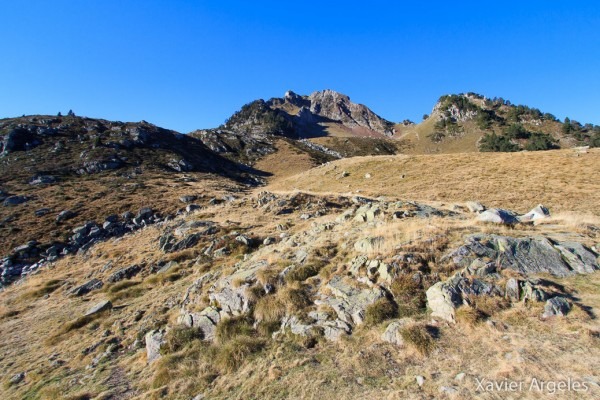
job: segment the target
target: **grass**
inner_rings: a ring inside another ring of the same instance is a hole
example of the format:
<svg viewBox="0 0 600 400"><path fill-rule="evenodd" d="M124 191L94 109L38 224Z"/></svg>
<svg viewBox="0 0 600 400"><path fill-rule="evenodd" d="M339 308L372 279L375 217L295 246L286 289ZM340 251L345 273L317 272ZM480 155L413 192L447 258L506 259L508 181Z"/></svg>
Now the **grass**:
<svg viewBox="0 0 600 400"><path fill-rule="evenodd" d="M263 339L244 336L238 337L225 344L222 348L219 349L215 362L224 372L232 372L241 366L242 363L252 355L261 351L266 345L266 341Z"/></svg>
<svg viewBox="0 0 600 400"><path fill-rule="evenodd" d="M400 333L405 343L406 343L423 355L429 355L435 347L435 342L430 332L430 327L422 323L410 325L401 329Z"/></svg>
<svg viewBox="0 0 600 400"><path fill-rule="evenodd" d="M176 352L191 344L193 342L198 341L203 339L202 331L197 328L178 325L169 330L165 338L165 342L160 351L167 354Z"/></svg>
<svg viewBox="0 0 600 400"><path fill-rule="evenodd" d="M378 300L374 303L368 306L365 311L364 323L368 326L374 326L379 324L384 321L397 317L398 313L397 305L387 298L383 298Z"/></svg>
<svg viewBox="0 0 600 400"><path fill-rule="evenodd" d="M525 213L539 203L543 203L552 213L575 211L600 215L600 201L596 195L600 190L600 182L596 179L600 155L600 149L591 149L588 153L576 158L572 150L559 150L510 154L504 153L475 153L405 156L356 157L333 162L329 165L273 182L269 189L273 191L284 191L294 188L307 192L328 193L346 193L360 189L362 194L375 197L382 196L396 197L400 192L403 198L420 201L464 202L474 200L480 201L488 207L502 207ZM336 179L339 171L350 171L350 176L343 179ZM376 179L362 180L365 172L371 173ZM481 165L494 165L481 171Z"/></svg>
<svg viewBox="0 0 600 400"><path fill-rule="evenodd" d="M309 264L302 265L292 269L285 277L286 282L302 282L309 278L317 275L324 266L324 263L307 263Z"/></svg>
<svg viewBox="0 0 600 400"><path fill-rule="evenodd" d="M225 344L241 336L245 336L249 337L254 335L255 333L251 320L246 316L236 316L234 317L228 318L221 320L217 326L215 335L217 343L221 344Z"/></svg>
<svg viewBox="0 0 600 400"><path fill-rule="evenodd" d="M398 310L398 317L409 317L424 313L426 309L426 296L421 284L413 279L412 275L404 274L395 278L390 285L390 290L396 302Z"/></svg>
<svg viewBox="0 0 600 400"><path fill-rule="evenodd" d="M34 299L39 298L52 293L62 286L65 281L53 279L44 283L36 289L27 292L22 295L22 299Z"/></svg>
<svg viewBox="0 0 600 400"><path fill-rule="evenodd" d="M301 311L312 304L311 300L306 288L297 282L286 286L277 291L274 295L269 295L259 299L254 308L254 316L257 321L273 322L280 321L283 316Z"/></svg>

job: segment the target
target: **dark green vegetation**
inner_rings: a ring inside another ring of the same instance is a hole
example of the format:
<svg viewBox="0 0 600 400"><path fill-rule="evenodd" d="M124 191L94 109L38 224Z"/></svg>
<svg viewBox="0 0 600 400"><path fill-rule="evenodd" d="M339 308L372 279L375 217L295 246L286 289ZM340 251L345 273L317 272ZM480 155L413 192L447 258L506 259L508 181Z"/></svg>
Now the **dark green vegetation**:
<svg viewBox="0 0 600 400"><path fill-rule="evenodd" d="M440 98L436 107L441 113L440 119L435 123L434 130L428 137L434 142L440 142L445 139L460 137L465 132L465 125L472 121L483 133L479 146L480 151L489 152L511 152L523 150L533 151L557 149L565 145L557 139L561 139L571 145L597 147L600 143L600 126L589 124L583 125L566 117L561 125L555 116L549 113L543 113L539 109L521 105L513 105L510 101L499 98L490 99L475 93L456 95L447 95Z"/></svg>

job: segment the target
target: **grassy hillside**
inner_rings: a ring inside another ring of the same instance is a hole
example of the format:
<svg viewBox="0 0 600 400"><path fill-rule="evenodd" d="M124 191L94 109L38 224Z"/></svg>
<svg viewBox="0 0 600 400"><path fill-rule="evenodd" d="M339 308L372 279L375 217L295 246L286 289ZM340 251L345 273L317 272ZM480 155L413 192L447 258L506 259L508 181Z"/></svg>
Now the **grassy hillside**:
<svg viewBox="0 0 600 400"><path fill-rule="evenodd" d="M358 193L375 196L388 196L419 200L453 202L476 200L490 206L509 207L524 212L541 202L554 211L574 211L589 212L600 216L600 182L597 178L600 172L600 149L591 149L583 153L576 150L558 150L542 152L504 153L474 153L458 154L364 157L340 160L298 175L274 182L271 187L274 191L291 188L320 193L336 192L343 193ZM344 170L348 175L342 178ZM364 178L369 173L371 178Z"/></svg>

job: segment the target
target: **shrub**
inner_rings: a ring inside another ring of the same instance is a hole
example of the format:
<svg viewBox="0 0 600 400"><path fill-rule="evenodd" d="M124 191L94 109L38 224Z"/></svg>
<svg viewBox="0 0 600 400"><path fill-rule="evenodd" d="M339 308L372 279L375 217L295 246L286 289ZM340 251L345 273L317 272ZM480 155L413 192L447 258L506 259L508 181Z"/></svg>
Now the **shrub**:
<svg viewBox="0 0 600 400"><path fill-rule="evenodd" d="M364 323L368 326L373 326L378 324L386 320L394 318L397 316L397 306L393 302L386 298L383 298L378 300L374 303L370 305L366 308L365 313Z"/></svg>
<svg viewBox="0 0 600 400"><path fill-rule="evenodd" d="M548 134L541 133L535 132L537 133L533 133L528 143L525 147L526 150L532 151L536 151L553 149L558 147L556 141L553 137Z"/></svg>
<svg viewBox="0 0 600 400"><path fill-rule="evenodd" d="M487 134L483 136L480 142L480 151L485 152L515 152L520 150L519 146L511 142L509 138L491 133L493 134Z"/></svg>
<svg viewBox="0 0 600 400"><path fill-rule="evenodd" d="M435 344L434 339L431 334L427 325L423 324L413 324L401 329L400 333L405 343L416 349L417 351L423 355L428 355L435 348Z"/></svg>
<svg viewBox="0 0 600 400"><path fill-rule="evenodd" d="M509 138L510 139L526 139L530 137L531 133L526 130L521 123L514 123L505 129L505 136Z"/></svg>

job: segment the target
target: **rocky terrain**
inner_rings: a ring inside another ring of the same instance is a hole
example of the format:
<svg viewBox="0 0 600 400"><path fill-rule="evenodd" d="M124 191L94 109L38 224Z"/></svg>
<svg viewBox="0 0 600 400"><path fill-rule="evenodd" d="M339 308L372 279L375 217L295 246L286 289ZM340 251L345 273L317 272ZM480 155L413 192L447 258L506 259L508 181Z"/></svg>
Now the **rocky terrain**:
<svg viewBox="0 0 600 400"><path fill-rule="evenodd" d="M579 145L594 145L595 126L574 126L569 133L551 116L472 94L444 97L423 124L392 124L338 92L322 91L304 97L288 91L284 98L249 103L220 127L184 135L145 123L122 123L74 116L33 116L0 120L1 145L0 205L0 393L3 398L53 399L372 398L499 398L497 391L481 389L481 382L544 380L577 382L577 391L544 388L516 393L517 398L544 398L555 393L564 398L597 398L600 393L600 377L594 366L600 362L600 331L596 320L600 306L600 249L599 150ZM516 117L529 133L509 138L512 145L527 148L535 137L532 126L556 130L558 150L424 155L397 154L420 149L416 135L435 120L444 136L427 140L442 147L466 139L470 124L480 124L501 136Z"/></svg>

